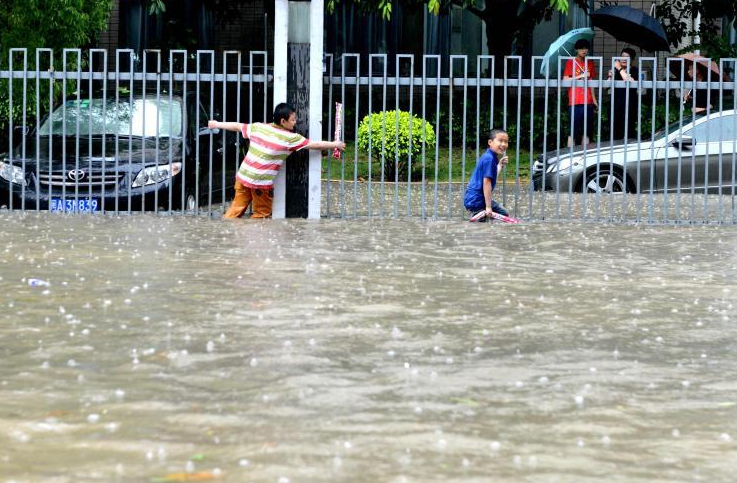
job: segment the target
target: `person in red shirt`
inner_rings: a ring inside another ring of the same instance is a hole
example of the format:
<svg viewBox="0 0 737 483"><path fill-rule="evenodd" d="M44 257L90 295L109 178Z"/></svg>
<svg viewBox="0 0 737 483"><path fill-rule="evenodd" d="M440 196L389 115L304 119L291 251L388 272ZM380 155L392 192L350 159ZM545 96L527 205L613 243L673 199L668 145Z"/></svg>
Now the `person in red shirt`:
<svg viewBox="0 0 737 483"><path fill-rule="evenodd" d="M568 98L570 110L570 116L573 122L573 131L568 138L568 146L572 147L577 140L582 145L587 145L593 129L594 109L598 109L598 102L591 88L571 86L568 92ZM580 39L575 43L576 57L567 61L564 68L563 79L582 80L586 78L594 81L598 75L593 61L586 59L590 45L586 39Z"/></svg>

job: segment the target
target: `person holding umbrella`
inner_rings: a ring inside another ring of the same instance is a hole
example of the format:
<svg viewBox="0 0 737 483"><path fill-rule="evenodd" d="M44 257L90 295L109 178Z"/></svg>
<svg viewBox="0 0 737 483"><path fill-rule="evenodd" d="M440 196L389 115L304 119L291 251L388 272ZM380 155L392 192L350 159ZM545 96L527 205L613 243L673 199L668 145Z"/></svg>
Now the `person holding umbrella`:
<svg viewBox="0 0 737 483"><path fill-rule="evenodd" d="M623 81L635 84L628 87L613 87L613 109L612 113L613 125L613 139L623 139L632 136L634 124L637 118L637 96L636 85L639 72L637 67L632 65L636 56L636 52L632 49L627 47L621 50L621 59L614 61L614 69L608 73L608 80ZM629 89L629 99L627 94Z"/></svg>
<svg viewBox="0 0 737 483"><path fill-rule="evenodd" d="M683 97L684 108L693 107L693 112L697 114L705 113L707 109L712 107L709 97L709 91L706 89L696 89L695 91L689 88L685 93ZM695 78L696 82L705 82L705 74L701 67L697 67L695 70ZM689 80L694 80L694 61L687 63L688 66L686 74ZM716 94L717 91L712 91L712 98Z"/></svg>
<svg viewBox="0 0 737 483"><path fill-rule="evenodd" d="M568 147L573 147L578 140L581 145L588 144L590 134L593 130L594 109L598 109L598 103L591 87L586 88L573 86L568 90L568 99L570 111L570 115L573 125L572 131L568 138ZM576 57L567 61L564 68L563 79L570 80L595 79L597 75L595 66L593 61L586 59L590 46L589 40L579 39L574 46Z"/></svg>

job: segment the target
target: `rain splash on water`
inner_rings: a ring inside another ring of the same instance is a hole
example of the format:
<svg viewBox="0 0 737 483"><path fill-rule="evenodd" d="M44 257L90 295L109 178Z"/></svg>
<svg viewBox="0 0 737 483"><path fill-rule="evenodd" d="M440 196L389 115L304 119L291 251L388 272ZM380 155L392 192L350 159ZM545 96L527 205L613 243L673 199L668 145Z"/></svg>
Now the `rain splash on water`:
<svg viewBox="0 0 737 483"><path fill-rule="evenodd" d="M0 482L47 483L203 481L244 482L580 482L731 481L737 464L737 284L737 229L730 227L679 227L557 223L510 225L384 220L260 221L148 216L96 217L3 213L0 222Z"/></svg>

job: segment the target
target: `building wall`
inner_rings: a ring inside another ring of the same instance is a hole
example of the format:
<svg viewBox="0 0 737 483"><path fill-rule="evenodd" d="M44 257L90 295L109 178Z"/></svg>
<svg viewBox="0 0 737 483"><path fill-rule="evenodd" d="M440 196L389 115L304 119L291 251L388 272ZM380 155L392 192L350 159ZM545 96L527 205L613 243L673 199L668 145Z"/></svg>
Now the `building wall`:
<svg viewBox="0 0 737 483"><path fill-rule="evenodd" d="M108 49L109 51L118 48L118 41L120 22L120 6L118 1L116 0L113 6L108 23L108 29L100 34L97 43L98 48Z"/></svg>
<svg viewBox="0 0 737 483"><path fill-rule="evenodd" d="M210 48L217 51L228 50L239 50L245 54L251 51L273 51L273 0L257 0L244 3L241 16L223 25L215 25L212 32L212 44ZM130 48L121 27L121 0L115 0L108 24L108 29L99 36L96 46L113 51L118 48Z"/></svg>
<svg viewBox="0 0 737 483"><path fill-rule="evenodd" d="M239 50L245 54L251 51L273 51L273 0L262 0L247 3L244 7L241 18L221 26L215 27L213 34L213 49L218 50ZM270 8L266 7L268 2Z"/></svg>

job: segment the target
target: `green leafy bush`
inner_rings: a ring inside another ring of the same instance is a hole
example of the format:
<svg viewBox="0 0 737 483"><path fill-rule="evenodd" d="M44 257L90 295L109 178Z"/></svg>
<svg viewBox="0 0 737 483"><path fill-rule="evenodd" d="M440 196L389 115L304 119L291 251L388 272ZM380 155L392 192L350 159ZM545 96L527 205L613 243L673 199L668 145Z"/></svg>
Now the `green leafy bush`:
<svg viewBox="0 0 737 483"><path fill-rule="evenodd" d="M421 174L421 164L418 159L422 152L423 142L427 146L434 146L436 139L435 132L431 124L419 117L414 115L410 116L410 112L393 110L375 113L365 116L359 125L357 139L359 149L365 152L369 152L369 140L371 144L371 156L375 159L381 159L383 154L385 162L384 177L388 180L393 180L395 176L395 159L398 158L398 174L399 180L406 180L408 176L408 163L411 151L412 163L412 179L417 179ZM411 143L410 140L410 118L411 120Z"/></svg>

